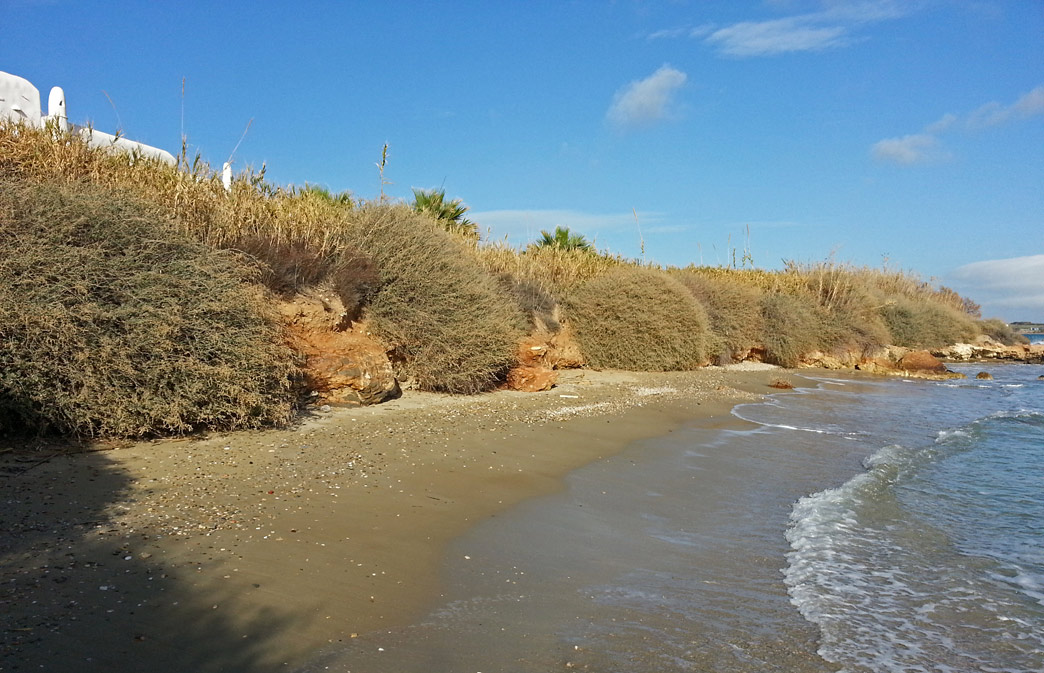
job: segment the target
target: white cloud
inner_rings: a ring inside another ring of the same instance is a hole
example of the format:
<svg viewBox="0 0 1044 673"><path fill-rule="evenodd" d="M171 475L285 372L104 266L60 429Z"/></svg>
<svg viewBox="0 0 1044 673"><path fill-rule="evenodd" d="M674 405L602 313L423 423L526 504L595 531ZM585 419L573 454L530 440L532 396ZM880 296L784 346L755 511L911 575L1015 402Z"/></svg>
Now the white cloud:
<svg viewBox="0 0 1044 673"><path fill-rule="evenodd" d="M741 57L775 55L789 52L806 51L817 51L842 46L847 43L846 30L843 26L810 26L807 20L800 18L783 19L759 22L742 22L713 32L706 38L707 42L717 47L722 54Z"/></svg>
<svg viewBox="0 0 1044 673"><path fill-rule="evenodd" d="M985 315L992 316L991 307L1001 309L1009 319L1044 320L1044 254L975 262L962 266L947 275L949 280L964 294L983 306Z"/></svg>
<svg viewBox="0 0 1044 673"><path fill-rule="evenodd" d="M716 25L712 23L705 23L691 29L688 34L689 37L694 38L698 38L703 37L712 33L717 29Z"/></svg>
<svg viewBox="0 0 1044 673"><path fill-rule="evenodd" d="M877 159L908 165L948 157L947 153L939 148L938 135L958 129L981 129L1044 114L1044 85L1040 85L1020 97L1010 105L990 102L963 116L948 112L938 120L927 125L923 132L879 141L872 146L870 152Z"/></svg>
<svg viewBox="0 0 1044 673"><path fill-rule="evenodd" d="M859 40L851 32L860 26L902 17L918 9L921 2L914 0L824 0L822 11L806 13L759 21L743 21L720 27L710 24L703 24L693 28L679 27L657 31L648 35L648 39L675 39L685 37L702 40L723 55L738 57L770 56L794 52L819 51L843 47Z"/></svg>
<svg viewBox="0 0 1044 673"><path fill-rule="evenodd" d="M959 120L956 114L948 113L936 121L930 124L926 127L925 131L930 134L940 133L949 129L955 125Z"/></svg>
<svg viewBox="0 0 1044 673"><path fill-rule="evenodd" d="M620 128L640 126L664 119L669 116L675 92L688 80L686 74L665 64L647 78L633 82L617 91L606 115L607 119L614 125Z"/></svg>
<svg viewBox="0 0 1044 673"><path fill-rule="evenodd" d="M996 102L987 103L968 115L967 124L969 128L980 128L994 126L1013 120L1023 119L1038 115L1044 114L1044 84L1026 93L1013 103L1006 106Z"/></svg>
<svg viewBox="0 0 1044 673"><path fill-rule="evenodd" d="M1014 112L1023 118L1037 115L1044 114L1044 85L1040 85L1018 99L1012 106Z"/></svg>
<svg viewBox="0 0 1044 673"><path fill-rule="evenodd" d="M908 165L928 161L932 156L933 151L937 145L937 141L935 137L929 134L913 134L898 138L884 139L874 144L871 149L872 155L878 159Z"/></svg>
<svg viewBox="0 0 1044 673"><path fill-rule="evenodd" d="M952 277L965 282L972 282L986 289L998 291L1019 292L1030 294L1044 292L1044 254L975 262L960 267L951 273Z"/></svg>
<svg viewBox="0 0 1044 673"><path fill-rule="evenodd" d="M686 37L691 38L697 38L705 36L714 31L716 27L714 23L705 23L694 27L688 26L689 25L655 31L646 35L647 40L676 39Z"/></svg>

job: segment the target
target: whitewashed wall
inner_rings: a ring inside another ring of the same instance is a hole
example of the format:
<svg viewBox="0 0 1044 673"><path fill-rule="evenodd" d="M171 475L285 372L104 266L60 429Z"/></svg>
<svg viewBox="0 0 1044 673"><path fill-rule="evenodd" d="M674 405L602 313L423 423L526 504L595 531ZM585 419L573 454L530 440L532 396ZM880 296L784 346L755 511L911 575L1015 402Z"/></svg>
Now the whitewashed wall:
<svg viewBox="0 0 1044 673"><path fill-rule="evenodd" d="M70 124L68 120L64 91L59 87L52 87L48 99L48 115L42 115L39 90L27 80L15 75L0 71L0 120L8 120L39 128L43 127L50 122L63 132L76 133L92 147L103 147L125 152L129 154L160 160L170 165L176 165L176 159L167 151L114 135L102 132L92 128Z"/></svg>

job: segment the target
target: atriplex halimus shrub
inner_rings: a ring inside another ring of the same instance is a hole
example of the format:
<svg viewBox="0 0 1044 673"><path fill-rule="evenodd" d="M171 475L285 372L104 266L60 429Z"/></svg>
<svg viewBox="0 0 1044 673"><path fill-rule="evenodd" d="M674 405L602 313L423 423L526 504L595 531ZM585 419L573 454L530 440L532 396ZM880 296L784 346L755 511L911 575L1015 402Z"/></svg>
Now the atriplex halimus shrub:
<svg viewBox="0 0 1044 673"><path fill-rule="evenodd" d="M430 219L401 205L373 204L352 211L347 236L349 242L377 266L378 284L365 313L378 335L392 347L405 375L412 377L421 389L454 393L476 393L494 386L515 362L517 346L524 332L525 320L515 300L465 252L463 241L432 225Z"/></svg>
<svg viewBox="0 0 1044 673"><path fill-rule="evenodd" d="M234 255L197 243L146 208L118 194L97 187L50 184L27 186L9 182L0 185L0 426L6 431L58 432L86 437L130 437L189 432L200 428L234 429L286 423L293 413L297 369L291 352L282 344L280 329L245 265Z"/></svg>
<svg viewBox="0 0 1044 673"><path fill-rule="evenodd" d="M582 351L593 367L648 371L686 370L700 366L706 360L709 335L705 310L686 288L663 272L635 267L623 267L585 283L565 298L567 319L574 329Z"/></svg>

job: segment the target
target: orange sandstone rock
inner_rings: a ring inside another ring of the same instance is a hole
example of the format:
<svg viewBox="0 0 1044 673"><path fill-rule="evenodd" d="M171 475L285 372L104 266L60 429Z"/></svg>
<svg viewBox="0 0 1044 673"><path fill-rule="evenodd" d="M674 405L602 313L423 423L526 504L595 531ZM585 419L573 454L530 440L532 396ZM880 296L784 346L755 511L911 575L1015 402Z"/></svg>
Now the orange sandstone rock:
<svg viewBox="0 0 1044 673"><path fill-rule="evenodd" d="M305 357L304 370L307 386L318 395L318 401L331 404L352 405L368 405L399 397L401 390L385 348L367 332L364 324L352 324L336 296L315 291L305 295L299 295L281 305L280 309L286 321L289 344Z"/></svg>
<svg viewBox="0 0 1044 673"><path fill-rule="evenodd" d="M908 372L923 373L943 374L947 372L945 365L937 358L927 351L912 351L902 356L897 363L898 368Z"/></svg>

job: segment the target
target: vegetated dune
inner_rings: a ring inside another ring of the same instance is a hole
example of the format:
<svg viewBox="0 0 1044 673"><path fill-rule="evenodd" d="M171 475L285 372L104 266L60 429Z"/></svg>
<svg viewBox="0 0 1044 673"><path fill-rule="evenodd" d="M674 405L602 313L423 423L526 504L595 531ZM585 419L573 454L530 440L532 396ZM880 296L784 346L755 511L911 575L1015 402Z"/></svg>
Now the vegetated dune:
<svg viewBox="0 0 1044 673"><path fill-rule="evenodd" d="M481 243L402 203L369 202L311 187L275 187L253 170L239 175L228 192L206 162L181 158L178 167L88 147L76 138L5 124L0 125L0 226L5 240L0 272L0 432L29 431L95 437L132 437L287 424L302 400L315 399L306 371L314 359L289 347L294 320L278 306L307 297L330 315L323 328L375 341L401 382L424 391L471 394L502 386L518 363L548 369L570 366L660 371L753 359L794 368L813 355L849 364L872 358L886 344L929 350L987 335L1011 344L1018 338L1001 321L979 321L978 307L947 288L936 287L907 272L825 263L788 266L781 271L712 267L663 268L591 250ZM339 377L378 375L351 364L352 352L344 352Z"/></svg>

